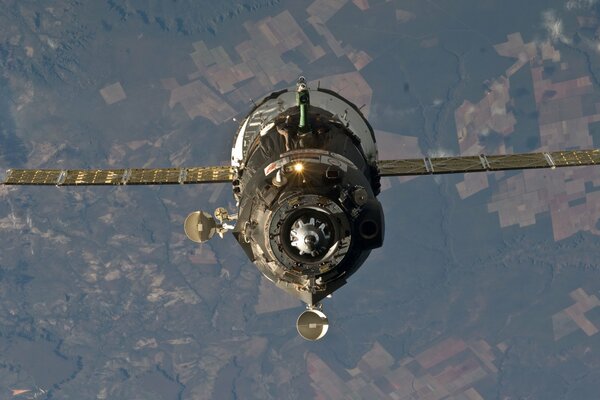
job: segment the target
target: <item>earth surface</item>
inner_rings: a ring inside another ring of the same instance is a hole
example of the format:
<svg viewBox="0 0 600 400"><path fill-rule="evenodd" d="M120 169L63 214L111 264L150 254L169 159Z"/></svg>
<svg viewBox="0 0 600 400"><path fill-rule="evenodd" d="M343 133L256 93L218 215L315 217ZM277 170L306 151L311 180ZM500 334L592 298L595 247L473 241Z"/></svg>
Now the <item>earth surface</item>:
<svg viewBox="0 0 600 400"><path fill-rule="evenodd" d="M600 250L600 171L592 167L555 170L385 179L380 197L386 213L386 242L323 307L331 322L329 334L317 343L304 342L296 333L295 320L304 307L269 284L256 270L231 236L199 246L185 239L182 226L188 212L222 206L235 211L230 185L222 184L182 187L0 187L0 398L14 399L594 399L600 392ZM600 147L600 3L595 0L321 0L151 1L1 0L0 5L0 168L113 168L227 165L234 131L254 100L294 84L300 74L311 83L336 90L361 107L376 131L381 159L444 155L496 154Z"/></svg>

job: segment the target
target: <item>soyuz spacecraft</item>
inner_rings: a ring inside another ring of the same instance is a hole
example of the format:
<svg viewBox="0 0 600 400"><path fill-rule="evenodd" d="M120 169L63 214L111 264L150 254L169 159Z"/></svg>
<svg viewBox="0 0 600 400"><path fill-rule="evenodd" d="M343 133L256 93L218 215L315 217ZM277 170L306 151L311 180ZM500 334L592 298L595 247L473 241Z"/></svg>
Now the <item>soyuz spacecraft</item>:
<svg viewBox="0 0 600 400"><path fill-rule="evenodd" d="M576 150L503 155L478 155L454 157L431 157L395 160L379 160L373 129L358 107L334 91L318 87L312 90L301 76L294 89L273 92L256 105L241 122L234 138L230 166L145 169L79 170L8 170L3 185L49 185L64 186L99 185L190 184L231 182L237 208L234 214L220 207L212 215L204 211L192 212L184 222L186 236L194 242L201 243L230 231L248 257L266 278L282 290L304 302L308 308L297 319L297 331L305 339L318 340L327 333L329 322L322 309L321 301L346 283L365 261L373 249L382 246L384 238L384 215L381 203L377 200L381 177L478 172L536 168L551 168L600 164L600 150Z"/></svg>

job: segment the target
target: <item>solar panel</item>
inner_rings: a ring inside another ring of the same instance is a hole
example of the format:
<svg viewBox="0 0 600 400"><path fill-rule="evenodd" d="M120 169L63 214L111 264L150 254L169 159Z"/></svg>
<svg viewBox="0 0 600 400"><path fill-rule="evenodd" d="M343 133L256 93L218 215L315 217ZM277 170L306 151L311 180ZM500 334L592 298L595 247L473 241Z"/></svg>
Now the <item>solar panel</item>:
<svg viewBox="0 0 600 400"><path fill-rule="evenodd" d="M595 150L564 151L551 152L550 154L554 161L557 167L568 166L587 165L591 165L600 164L600 150L595 149Z"/></svg>
<svg viewBox="0 0 600 400"><path fill-rule="evenodd" d="M229 166L222 166L218 167L202 167L186 168L186 175L184 183L188 183L193 184L197 183L214 182L228 182L233 180L233 168Z"/></svg>
<svg viewBox="0 0 600 400"><path fill-rule="evenodd" d="M397 160L379 160L378 165L381 176L405 176L435 174L462 173L522 169L568 167L600 164L600 150L596 149L582 150L548 152L528 153L505 155L489 155L450 157L443 157Z"/></svg>
<svg viewBox="0 0 600 400"><path fill-rule="evenodd" d="M402 160L379 160L378 165L379 169L382 176L402 175L422 175L428 173L423 159L404 159Z"/></svg>
<svg viewBox="0 0 600 400"><path fill-rule="evenodd" d="M3 185L45 185L68 186L91 185L141 185L164 184L192 184L226 182L232 181L234 173L233 168L229 166L214 166L210 167L172 168L145 169L83 170L18 169L8 170Z"/></svg>
<svg viewBox="0 0 600 400"><path fill-rule="evenodd" d="M165 168L163 169L131 169L127 184L174 184L179 183L179 178L181 174L181 168Z"/></svg>
<svg viewBox="0 0 600 400"><path fill-rule="evenodd" d="M64 173L64 178L62 182L58 181L48 183L46 184L65 185L116 185L121 184L125 171L124 169L118 169L116 170L66 170Z"/></svg>
<svg viewBox="0 0 600 400"><path fill-rule="evenodd" d="M61 174L61 170L8 170L4 183L6 184L19 185L23 184L40 185L52 185L56 183Z"/></svg>

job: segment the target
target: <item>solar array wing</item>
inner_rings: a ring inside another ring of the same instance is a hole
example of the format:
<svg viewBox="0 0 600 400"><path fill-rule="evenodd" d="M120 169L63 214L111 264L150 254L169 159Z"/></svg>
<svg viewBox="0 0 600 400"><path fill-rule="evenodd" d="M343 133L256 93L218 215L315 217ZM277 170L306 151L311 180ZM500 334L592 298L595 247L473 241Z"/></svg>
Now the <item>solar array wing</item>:
<svg viewBox="0 0 600 400"><path fill-rule="evenodd" d="M50 169L13 169L7 171L5 179L1 184L8 185L44 185L67 186L94 185L138 185L171 184L194 184L207 183L230 182L233 178L233 169L229 166L213 166L209 167L169 168L135 169L94 169L86 170L72 169L68 170Z"/></svg>
<svg viewBox="0 0 600 400"><path fill-rule="evenodd" d="M421 175L478 172L522 169L568 167L600 164L600 149L591 149L589 150L581 150L546 152L514 154L510 155L488 155L448 157L428 157L417 159L383 160L378 161L378 165L381 176L410 176Z"/></svg>

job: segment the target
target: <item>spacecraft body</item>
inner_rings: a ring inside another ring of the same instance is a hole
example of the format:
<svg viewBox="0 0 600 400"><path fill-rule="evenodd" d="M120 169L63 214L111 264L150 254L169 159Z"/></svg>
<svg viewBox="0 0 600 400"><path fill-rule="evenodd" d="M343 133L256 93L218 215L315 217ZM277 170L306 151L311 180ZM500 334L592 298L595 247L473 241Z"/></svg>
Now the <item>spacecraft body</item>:
<svg viewBox="0 0 600 400"><path fill-rule="evenodd" d="M381 204L376 198L380 188L375 137L371 126L356 106L333 91L322 89L309 90L301 79L295 90L285 90L273 93L257 104L241 123L234 140L231 159L235 175L233 179L233 192L238 204L238 217L233 234L249 258L267 278L280 288L313 307L322 299L340 287L363 263L372 249L382 246L384 235L384 219Z"/></svg>

